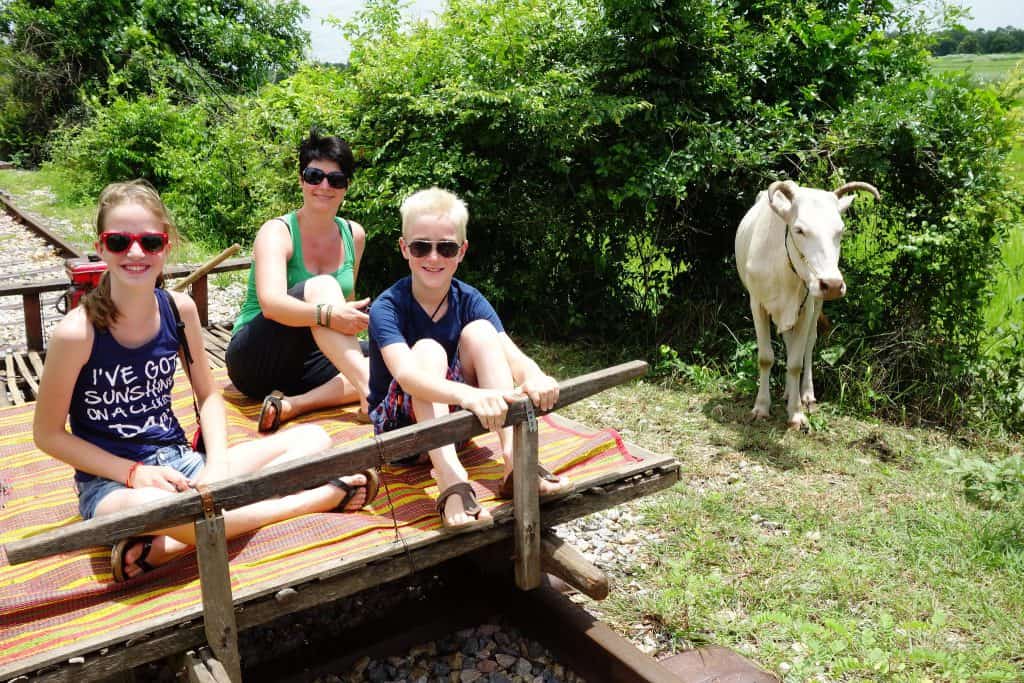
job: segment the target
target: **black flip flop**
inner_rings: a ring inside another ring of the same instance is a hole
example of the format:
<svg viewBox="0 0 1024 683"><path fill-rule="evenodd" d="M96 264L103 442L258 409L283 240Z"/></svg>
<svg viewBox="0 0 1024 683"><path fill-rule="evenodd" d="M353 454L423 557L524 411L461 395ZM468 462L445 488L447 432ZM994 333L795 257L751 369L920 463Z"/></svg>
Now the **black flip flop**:
<svg viewBox="0 0 1024 683"><path fill-rule="evenodd" d="M380 487L380 481L378 473L375 469L370 469L360 472L366 479L366 483L362 485L351 485L340 478L333 479L327 482L345 492L343 498L333 510L335 512L352 512L362 509L376 498ZM358 508L346 509L347 506L352 500L360 489L366 489L366 497L363 503Z"/></svg>
<svg viewBox="0 0 1024 683"><path fill-rule="evenodd" d="M257 428L259 433L271 433L277 431L280 425L281 421L282 402L283 396L282 392L275 390L266 396L263 401L257 422ZM274 409L273 419L268 427L264 428L264 419L267 412L270 408Z"/></svg>
<svg viewBox="0 0 1024 683"><path fill-rule="evenodd" d="M154 570L153 566L146 561L152 549L153 536L140 536L120 540L112 547L111 556L111 563L112 573L115 581L121 583ZM142 573L134 577L128 577L126 573L126 555L128 548L137 543L142 543L142 554L132 563L142 569Z"/></svg>

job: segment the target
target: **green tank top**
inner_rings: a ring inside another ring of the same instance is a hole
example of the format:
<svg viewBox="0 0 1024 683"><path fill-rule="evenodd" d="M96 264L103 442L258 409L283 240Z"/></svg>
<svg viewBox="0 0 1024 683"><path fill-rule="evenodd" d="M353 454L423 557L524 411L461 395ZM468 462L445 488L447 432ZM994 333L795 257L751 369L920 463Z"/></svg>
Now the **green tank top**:
<svg viewBox="0 0 1024 683"><path fill-rule="evenodd" d="M351 229L346 220L335 217L345 250L345 259L337 271L330 273L338 283L346 299L351 299L354 288L354 245ZM297 217L297 213L293 212L287 215L287 223L292 239L293 253L286 265L287 285L289 289L296 284L315 276L305 268ZM246 297L234 323L233 334L239 330L261 312L256 290L255 275L255 262L250 267Z"/></svg>

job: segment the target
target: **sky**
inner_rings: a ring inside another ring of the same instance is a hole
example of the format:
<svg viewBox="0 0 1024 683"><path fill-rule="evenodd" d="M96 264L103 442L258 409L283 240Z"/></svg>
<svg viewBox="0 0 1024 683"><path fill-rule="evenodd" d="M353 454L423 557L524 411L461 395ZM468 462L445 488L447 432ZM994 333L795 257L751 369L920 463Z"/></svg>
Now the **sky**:
<svg viewBox="0 0 1024 683"><path fill-rule="evenodd" d="M312 56L319 61L330 62L346 61L349 50L338 29L322 25L322 20L330 15L346 20L352 17L364 4L362 0L304 0L310 12L304 26L311 33ZM1024 0L962 0L958 3L970 9L973 19L964 22L966 27L972 29L992 29L1004 26L1024 27ZM438 13L445 0L412 0L407 11L410 16L421 18L429 18Z"/></svg>

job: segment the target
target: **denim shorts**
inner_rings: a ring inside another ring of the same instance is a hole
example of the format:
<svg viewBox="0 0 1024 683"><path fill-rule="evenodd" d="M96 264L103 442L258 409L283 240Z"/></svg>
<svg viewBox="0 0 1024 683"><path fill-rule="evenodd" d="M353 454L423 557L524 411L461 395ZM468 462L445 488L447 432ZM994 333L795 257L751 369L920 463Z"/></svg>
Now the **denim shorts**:
<svg viewBox="0 0 1024 683"><path fill-rule="evenodd" d="M204 456L185 445L171 445L162 447L141 461L140 465L153 466L167 466L192 479L201 472L205 464ZM83 519L91 519L95 514L96 508L105 497L116 490L126 488L124 484L100 477L95 477L87 482L76 482L79 499L79 512Z"/></svg>

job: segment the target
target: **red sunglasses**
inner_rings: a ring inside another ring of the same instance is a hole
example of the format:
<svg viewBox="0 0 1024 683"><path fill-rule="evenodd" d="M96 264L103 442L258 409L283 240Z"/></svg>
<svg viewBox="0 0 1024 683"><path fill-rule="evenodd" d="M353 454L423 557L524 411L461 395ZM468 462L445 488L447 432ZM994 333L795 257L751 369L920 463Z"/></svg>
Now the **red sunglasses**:
<svg viewBox="0 0 1024 683"><path fill-rule="evenodd" d="M164 233L146 233L104 232L99 235L100 241L110 253L122 253L130 249L132 243L137 242L144 251L150 254L157 254L164 250L168 242L168 235Z"/></svg>

